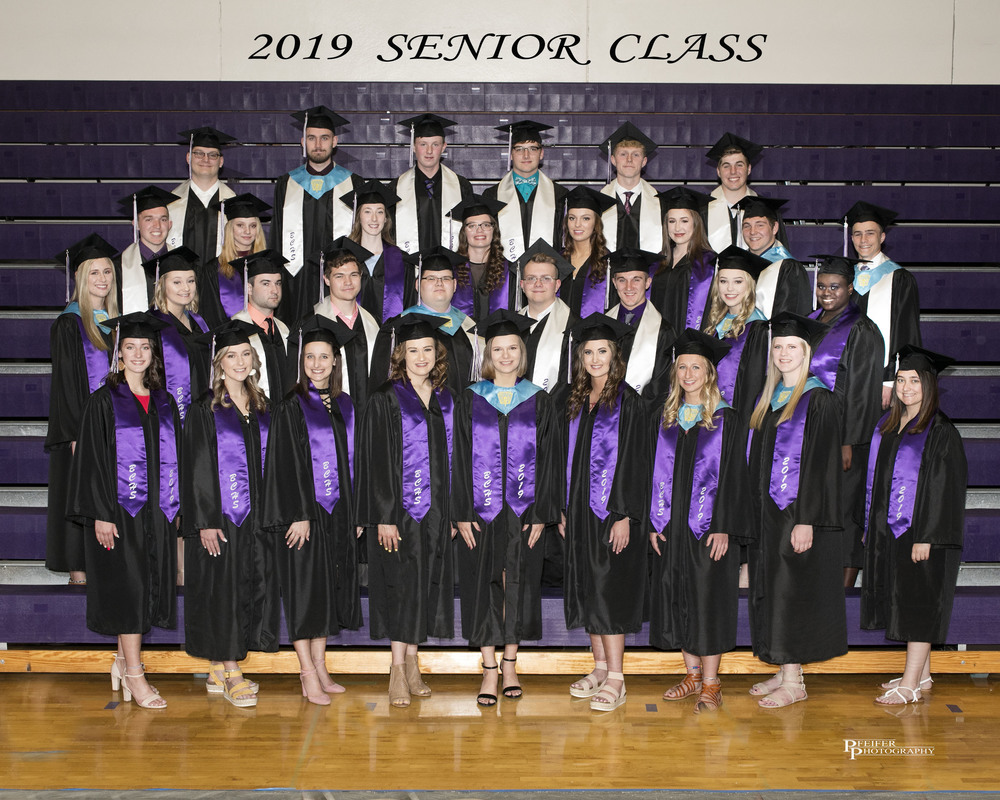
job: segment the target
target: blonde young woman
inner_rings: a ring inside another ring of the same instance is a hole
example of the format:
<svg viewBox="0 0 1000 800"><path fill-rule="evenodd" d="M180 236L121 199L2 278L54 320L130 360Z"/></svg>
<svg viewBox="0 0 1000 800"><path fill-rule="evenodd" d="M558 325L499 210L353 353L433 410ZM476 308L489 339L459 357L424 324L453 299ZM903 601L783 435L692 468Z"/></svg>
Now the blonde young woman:
<svg viewBox="0 0 1000 800"><path fill-rule="evenodd" d="M602 313L617 303L617 296L609 282L607 258L609 254L603 228L602 214L617 204L615 199L587 187L580 186L569 193L566 199L566 213L563 225L563 255L573 266L573 273L561 281L560 297L568 305L575 316L583 318L593 313Z"/></svg>
<svg viewBox="0 0 1000 800"><path fill-rule="evenodd" d="M49 417L45 448L49 454L48 509L46 537L46 568L56 572L69 572L70 585L82 585L86 583L83 530L79 524L67 519L67 485L84 405L89 397L103 382L109 371L112 340L105 321L118 316L115 273L112 261L116 249L94 233L62 251L55 257L67 270L67 306L53 323L50 336L52 371ZM70 273L75 276L75 286L71 297L69 291Z"/></svg>
<svg viewBox="0 0 1000 800"><path fill-rule="evenodd" d="M664 650L681 650L686 668L686 678L663 693L664 700L675 701L696 695L695 711L715 710L723 703L718 673L722 654L735 648L737 627L739 551L733 540L749 541L753 530L746 513L750 504L749 481L746 466L746 431L737 414L721 397L717 387L715 365L729 350L729 344L689 327L674 343L674 360L671 371L671 388L665 405L655 410L651 506L649 511L650 541L654 552L650 598L650 644Z"/></svg>
<svg viewBox="0 0 1000 800"><path fill-rule="evenodd" d="M253 325L235 320L207 335L214 346L211 391L190 407L185 423L182 481L185 534L191 539L186 546L185 649L190 655L211 661L206 689L211 694L221 694L236 707L249 707L257 704L257 685L245 679L238 664L252 650L272 652L278 649L279 601L273 538L262 528L262 471L266 453L270 418L267 401L253 377L261 365L248 337L257 331Z"/></svg>
<svg viewBox="0 0 1000 800"><path fill-rule="evenodd" d="M754 517L760 536L749 548L749 605L753 653L762 661L781 666L776 675L751 687L750 695L760 696L759 705L764 708L779 708L807 699L801 664L829 659L847 652L846 620L839 529L842 525L841 464L839 441L840 423L834 396L809 370L813 342L826 330L822 323L784 311L772 321L770 359L764 391L752 414L749 459Z"/></svg>

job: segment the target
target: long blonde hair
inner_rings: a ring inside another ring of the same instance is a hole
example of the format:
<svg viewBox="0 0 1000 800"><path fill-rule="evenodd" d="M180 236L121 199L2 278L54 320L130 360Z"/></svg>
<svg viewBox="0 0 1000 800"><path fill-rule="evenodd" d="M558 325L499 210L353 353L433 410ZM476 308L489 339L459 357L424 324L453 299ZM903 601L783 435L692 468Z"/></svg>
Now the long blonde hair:
<svg viewBox="0 0 1000 800"><path fill-rule="evenodd" d="M223 244L219 258L219 269L227 279L231 279L237 270L231 262L239 257L232 232L233 220L228 220L225 226ZM262 224L259 218L254 217L258 222L257 234L251 249L251 254L259 252L267 247Z"/></svg>
<svg viewBox="0 0 1000 800"><path fill-rule="evenodd" d="M750 419L750 427L756 430L760 430L767 412L770 407L771 399L776 388L781 381L781 374L773 361L773 350L768 352L768 369L766 381L761 395ZM806 340L798 339L803 344L805 355L799 377L793 389L792 394L788 402L783 408L777 424L784 423L791 418L804 391L805 385L809 377L809 366L812 356L812 349Z"/></svg>
<svg viewBox="0 0 1000 800"><path fill-rule="evenodd" d="M87 279L90 268L97 262L105 261L112 263L109 258L97 258L83 260L75 271L75 286L71 301L78 303L82 324L88 338L97 349L108 352L111 348L105 340L100 329L95 321L93 312L97 310L92 302L90 293L87 288ZM105 309L110 320L119 316L117 301L117 281L116 272L112 268L111 275L111 287L105 301Z"/></svg>
<svg viewBox="0 0 1000 800"><path fill-rule="evenodd" d="M213 396L211 407L213 411L218 407L229 408L234 407L225 388L225 377L221 367L223 359L231 347L227 346L219 349L215 354L212 363L212 390ZM255 349L251 345L252 359L252 368L244 382L248 395L250 409L259 413L267 410L268 402L266 397L258 385L255 375L262 367L259 357Z"/></svg>
<svg viewBox="0 0 1000 800"><path fill-rule="evenodd" d="M739 338L746 326L748 319L755 309L756 287L756 281L750 274L740 269L746 277L747 292L741 303L739 313L735 316L732 326L724 338ZM716 331L716 327L730 311L723 301L718 286L719 274L723 268L719 268L714 276L710 292L710 308L703 332L714 335Z"/></svg>
<svg viewBox="0 0 1000 800"><path fill-rule="evenodd" d="M165 288L165 279L170 273L166 275L162 275L156 283L154 290L154 304L155 308L164 313L169 313L167 303ZM196 313L199 308L199 293L197 283L197 270L190 270L195 273L196 281L196 289L190 302L183 308L187 311Z"/></svg>
<svg viewBox="0 0 1000 800"><path fill-rule="evenodd" d="M722 399L717 383L717 369L710 359L700 356L707 366L707 381L701 392L701 398L702 410L701 419L697 424L710 431L716 427L713 417L714 413ZM683 402L684 392L677 378L677 360L671 364L669 380L671 388L664 406L661 423L664 430L677 424L677 414Z"/></svg>

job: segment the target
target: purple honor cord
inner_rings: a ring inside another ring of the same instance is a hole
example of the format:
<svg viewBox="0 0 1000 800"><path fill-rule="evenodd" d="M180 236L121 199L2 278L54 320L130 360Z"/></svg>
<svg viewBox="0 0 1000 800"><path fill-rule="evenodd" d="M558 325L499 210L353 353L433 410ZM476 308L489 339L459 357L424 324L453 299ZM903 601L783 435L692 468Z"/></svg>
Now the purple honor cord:
<svg viewBox="0 0 1000 800"><path fill-rule="evenodd" d="M618 456L618 437L623 390L620 386L613 408L609 410L597 405L591 437L589 488L589 505L594 514L603 521L609 514L607 505L614 479ZM569 498L574 456L581 419L584 412L582 411L570 423L568 460L567 465L567 504Z"/></svg>
<svg viewBox="0 0 1000 800"><path fill-rule="evenodd" d="M91 394L104 383L109 371L109 354L97 348L90 340L85 330L81 318L75 314L81 338L88 380L88 387Z"/></svg>
<svg viewBox="0 0 1000 800"><path fill-rule="evenodd" d="M810 372L818 378L832 391L835 386L839 363L854 324L861 315L860 308L850 303L839 318L832 326L814 351L810 364ZM818 320L823 310L819 309L808 316Z"/></svg>
<svg viewBox="0 0 1000 800"><path fill-rule="evenodd" d="M936 422L936 416L920 434L908 434L905 429L901 437L894 464L888 506L888 526L893 535L897 539L911 527L916 497L916 492L923 452L930 431ZM883 436L880 429L888 414L878 421L869 453L866 489L865 540L867 536L870 517L875 469ZM915 418L906 425L907 430L914 424Z"/></svg>
<svg viewBox="0 0 1000 800"><path fill-rule="evenodd" d="M147 458L144 434L138 404L127 384L123 383L117 386L109 387L115 424L117 488L118 502L133 519L146 502L148 492L147 469Z"/></svg>

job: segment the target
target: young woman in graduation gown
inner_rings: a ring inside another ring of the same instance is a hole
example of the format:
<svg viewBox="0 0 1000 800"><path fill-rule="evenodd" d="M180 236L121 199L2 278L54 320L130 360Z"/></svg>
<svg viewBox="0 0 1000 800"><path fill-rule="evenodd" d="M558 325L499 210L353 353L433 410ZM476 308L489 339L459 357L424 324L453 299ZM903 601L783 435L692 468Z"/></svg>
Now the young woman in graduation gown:
<svg viewBox="0 0 1000 800"><path fill-rule="evenodd" d="M847 653L846 620L839 529L842 523L841 468L838 409L831 392L809 373L811 345L823 333L823 324L785 311L771 323L772 338L767 380L751 419L749 462L754 519L759 526L759 538L749 547L749 606L753 652L760 660L782 666L775 676L752 687L750 694L761 697L759 705L766 708L782 707L807 699L801 663L826 660Z"/></svg>
<svg viewBox="0 0 1000 800"><path fill-rule="evenodd" d="M193 539L186 548L185 649L190 655L211 661L206 688L210 694L223 694L234 706L247 707L257 705L256 684L245 679L238 664L252 650L271 652L278 650L279 602L273 537L262 526L262 479L270 419L266 399L254 379L262 367L249 339L256 327L236 320L213 331L212 390L189 408L184 427L183 487L184 533Z"/></svg>
<svg viewBox="0 0 1000 800"><path fill-rule="evenodd" d="M593 313L602 313L617 303L617 293L613 297L608 268L608 251L603 229L602 213L615 205L616 199L581 185L568 194L566 201L566 214L563 225L563 256L573 265L573 272L561 282L560 297L570 308L573 315L584 318Z"/></svg>
<svg viewBox="0 0 1000 800"><path fill-rule="evenodd" d="M620 354L619 341L634 329L602 314L592 314L573 329L574 352L572 385L567 405L567 424L562 425L567 468L565 516L559 526L566 543L564 602L567 629L584 627L590 636L595 663L593 671L569 687L573 697L590 697L592 710L611 711L624 703L626 698L623 669L625 635L641 630L647 576L647 540L643 521L648 515L648 453L646 407L636 392L625 382L626 365Z"/></svg>
<svg viewBox="0 0 1000 800"><path fill-rule="evenodd" d="M656 410L654 420L652 497L649 514L651 543L655 554L651 570L650 607L650 645L665 650L681 650L686 668L686 678L663 693L663 699L673 701L697 695L695 712L717 709L723 702L718 672L722 654L736 647L738 594L739 549L730 543L735 539L748 542L754 529L746 517L750 502L746 454L746 430L735 411L722 400L717 387L715 365L728 350L729 344L689 327L675 342L675 356L671 371L671 389L665 405Z"/></svg>
<svg viewBox="0 0 1000 800"><path fill-rule="evenodd" d="M277 565L287 630L299 660L302 693L313 704L330 705L329 694L344 692L344 687L331 679L326 662L326 638L344 629L358 630L362 622L357 568L356 529L353 524L352 481L355 417L351 398L341 390L343 345L353 334L349 329L321 316L313 316L293 334L298 363L298 383L275 409L269 435L269 451L265 467L264 525L277 538Z"/></svg>
<svg viewBox="0 0 1000 800"><path fill-rule="evenodd" d="M246 300L242 259L267 248L260 214L272 207L248 192L231 198L218 200L211 206L226 218L223 234L223 244L218 258L204 266L199 277L199 309L211 329L218 327L245 308Z"/></svg>
<svg viewBox="0 0 1000 800"><path fill-rule="evenodd" d="M452 209L452 218L459 227L457 252L465 260L456 266L456 291L451 304L481 325L490 314L501 309L515 310L515 294L519 289L516 278L511 272L511 266L506 260L497 215L507 204L474 194Z"/></svg>
<svg viewBox="0 0 1000 800"><path fill-rule="evenodd" d="M52 325L50 337L52 372L48 426L44 449L49 453L48 508L46 534L46 568L56 572L70 572L69 584L83 585L86 581L83 531L79 524L67 518L67 486L84 405L89 397L103 382L109 371L109 358L112 347L111 334L105 323L110 318L118 316L115 272L111 258L116 254L114 248L95 233L72 245L55 258L65 262L68 304ZM75 272L75 286L71 298L69 294L69 271Z"/></svg>
<svg viewBox="0 0 1000 800"><path fill-rule="evenodd" d="M373 639L390 639L392 659L389 684L390 703L396 707L408 707L411 695L424 698L432 693L421 677L417 647L429 637L450 638L454 632L454 580L449 503L454 401L446 385L448 364L445 348L434 337L434 332L446 319L408 312L395 322L395 343L390 360L390 378L369 398L357 442L357 523L365 527L377 527L377 536L368 535L369 559L370 634Z"/></svg>
<svg viewBox="0 0 1000 800"><path fill-rule="evenodd" d="M861 628L886 630L886 638L907 643L904 675L881 685L885 692L875 702L891 705L920 701L923 692L931 690L930 644L946 642L963 546L967 475L967 462L961 438L951 421L938 408L938 372L956 361L908 344L899 353L891 407L876 427L868 464L868 515L861 601Z"/></svg>
<svg viewBox="0 0 1000 800"><path fill-rule="evenodd" d="M113 691L121 685L126 703L133 698L142 708L163 708L168 704L146 681L141 656L141 638L151 627L176 628L176 521L180 507L178 471L180 420L175 403L163 389L163 374L154 329L165 324L141 311L110 321L118 326L117 369L86 403L70 477L69 514L83 524L87 574L87 628L100 634L118 636L118 649L110 671Z"/></svg>
<svg viewBox="0 0 1000 800"><path fill-rule="evenodd" d="M484 675L477 703L486 706L497 704L498 677L502 677L502 695L515 700L523 694L515 673L519 641L542 638L541 577L544 554L539 541L546 524L559 521L558 489L560 481L550 398L541 388L523 378L527 363L524 339L533 321L511 311L497 311L486 320L482 379L465 390L456 408L452 512L461 536L457 549L463 635L482 652ZM498 676L497 647L503 647L502 676Z"/></svg>
<svg viewBox="0 0 1000 800"><path fill-rule="evenodd" d="M715 275L716 254L710 248L701 209L706 209L711 197L681 186L658 195L664 216L663 223L664 248L659 266L653 274L649 297L654 306L676 331L691 328L701 330L708 310L711 290Z"/></svg>
<svg viewBox="0 0 1000 800"><path fill-rule="evenodd" d="M412 269L404 260L404 252L395 245L391 211L400 198L379 182L373 180L365 183L357 191L342 195L341 201L355 208L353 224L349 238L377 257L376 261L362 270L362 283L357 302L383 324L417 302Z"/></svg>

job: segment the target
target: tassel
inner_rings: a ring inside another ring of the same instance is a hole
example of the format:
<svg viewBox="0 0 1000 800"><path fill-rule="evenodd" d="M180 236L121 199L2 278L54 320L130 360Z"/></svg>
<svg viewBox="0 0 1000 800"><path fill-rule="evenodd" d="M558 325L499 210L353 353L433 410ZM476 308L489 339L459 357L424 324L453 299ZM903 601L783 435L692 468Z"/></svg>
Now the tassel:
<svg viewBox="0 0 1000 800"><path fill-rule="evenodd" d="M567 223L566 219L568 215L568 199L564 200L563 223L561 233L561 242L560 247L563 251L565 249L567 232Z"/></svg>
<svg viewBox="0 0 1000 800"><path fill-rule="evenodd" d="M448 220L449 242L448 249L454 250L453 222L453 212L449 210L448 215Z"/></svg>
<svg viewBox="0 0 1000 800"><path fill-rule="evenodd" d="M302 374L302 357L303 345L302 341L303 339L302 328L300 325L299 330L298 345L297 368L297 375L296 382L297 384L301 382Z"/></svg>
<svg viewBox="0 0 1000 800"><path fill-rule="evenodd" d="M67 248L66 252L65 269L66 291L66 303L69 304L71 295L70 288L70 260L69 251Z"/></svg>
<svg viewBox="0 0 1000 800"><path fill-rule="evenodd" d="M895 373L893 374L898 374L899 370L900 358L899 354L897 351L895 358Z"/></svg>
<svg viewBox="0 0 1000 800"><path fill-rule="evenodd" d="M396 345L396 326L392 325L390 333L390 361L389 368L387 372L387 378L391 373L391 355L394 353Z"/></svg>
<svg viewBox="0 0 1000 800"><path fill-rule="evenodd" d="M409 168L413 169L414 165L414 161L415 153L414 155L415 131L415 125L411 124L410 131L410 140L409 163Z"/></svg>
<svg viewBox="0 0 1000 800"><path fill-rule="evenodd" d="M845 258L848 257L848 246L849 236L847 218L846 214L844 218L843 229L843 255Z"/></svg>
<svg viewBox="0 0 1000 800"><path fill-rule="evenodd" d="M135 193L133 193L133 219L132 217L133 225L133 244L137 244L138 240L138 227L137 204L137 197Z"/></svg>
<svg viewBox="0 0 1000 800"><path fill-rule="evenodd" d="M308 124L308 110L304 114L303 130L302 139L302 154L303 158L307 158L306 131Z"/></svg>
<svg viewBox="0 0 1000 800"><path fill-rule="evenodd" d="M194 133L191 133L189 141L189 152L188 156L189 174L189 183L193 178L192 164L193 156L193 147Z"/></svg>
<svg viewBox="0 0 1000 800"><path fill-rule="evenodd" d="M114 352L115 356L114 359L112 372L117 373L120 371L119 363L120 359L119 346L120 348L120 324L115 327Z"/></svg>
<svg viewBox="0 0 1000 800"><path fill-rule="evenodd" d="M572 349L573 351L572 333L570 332L567 338L568 342L567 359L567 384L572 383Z"/></svg>
<svg viewBox="0 0 1000 800"><path fill-rule="evenodd" d="M220 210L217 217L216 246L216 259L221 255L224 239L225 218L225 200L220 198Z"/></svg>
<svg viewBox="0 0 1000 800"><path fill-rule="evenodd" d="M214 364L214 360L216 348L216 337L213 332L211 343L210 354L210 365Z"/></svg>
<svg viewBox="0 0 1000 800"><path fill-rule="evenodd" d="M520 286L521 276L521 263L519 258L515 263L516 264L515 275L515 295L514 302L515 306L514 309L515 313L519 313L522 307L521 302L522 291Z"/></svg>
<svg viewBox="0 0 1000 800"><path fill-rule="evenodd" d="M325 255L321 250L320 254L319 265L319 303L322 303L324 299L324 286L325 264Z"/></svg>
<svg viewBox="0 0 1000 800"><path fill-rule="evenodd" d="M612 165L611 161L613 152L613 145L610 138L608 140L608 148L607 171L607 183L610 184L611 183L612 169Z"/></svg>
<svg viewBox="0 0 1000 800"><path fill-rule="evenodd" d="M812 302L813 312L817 309L818 305L817 296L817 288L819 268L820 268L819 260L817 259L813 267L813 283Z"/></svg>
<svg viewBox="0 0 1000 800"><path fill-rule="evenodd" d="M420 290L422 278L422 254L418 253L418 259L416 275L416 279L418 295L418 300L421 305L423 301L420 295Z"/></svg>
<svg viewBox="0 0 1000 800"><path fill-rule="evenodd" d="M513 124L508 127L509 132L508 141L507 164L506 171L510 171L512 166L512 150Z"/></svg>
<svg viewBox="0 0 1000 800"><path fill-rule="evenodd" d="M607 260L605 283L605 296L604 311L607 312L610 302L610 292L611 274L610 255Z"/></svg>
<svg viewBox="0 0 1000 800"><path fill-rule="evenodd" d="M478 325L474 327L475 332L474 351L470 377L470 382L478 382L481 371L481 366L482 356L480 344L480 337L478 334Z"/></svg>
<svg viewBox="0 0 1000 800"><path fill-rule="evenodd" d="M154 285L158 284L160 277L160 260L161 259L157 258L155 270Z"/></svg>
<svg viewBox="0 0 1000 800"><path fill-rule="evenodd" d="M244 311L248 311L248 299L250 288L248 280L248 259L244 257L243 279L244 277Z"/></svg>

